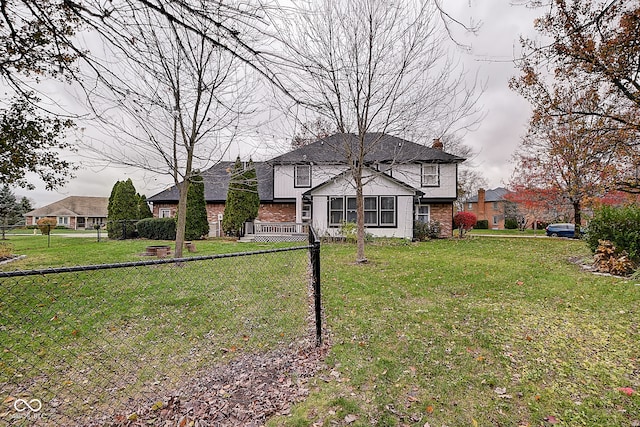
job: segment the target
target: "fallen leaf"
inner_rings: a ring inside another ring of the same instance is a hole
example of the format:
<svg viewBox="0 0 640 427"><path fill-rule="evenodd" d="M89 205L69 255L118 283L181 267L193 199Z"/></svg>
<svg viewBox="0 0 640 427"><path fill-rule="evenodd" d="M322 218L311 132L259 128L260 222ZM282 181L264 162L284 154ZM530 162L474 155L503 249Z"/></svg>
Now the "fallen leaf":
<svg viewBox="0 0 640 427"><path fill-rule="evenodd" d="M494 390L495 393L499 395L503 395L506 394L506 388L500 387L496 387Z"/></svg>
<svg viewBox="0 0 640 427"><path fill-rule="evenodd" d="M478 423L473 417L472 420L473 427L478 427Z"/></svg>
<svg viewBox="0 0 640 427"><path fill-rule="evenodd" d="M635 392L635 390L630 387L622 387L617 389L628 396L630 396L634 394Z"/></svg>
<svg viewBox="0 0 640 427"><path fill-rule="evenodd" d="M433 406L430 406L430 405L426 407L426 412L430 414L431 414L435 411L434 410Z"/></svg>
<svg viewBox="0 0 640 427"><path fill-rule="evenodd" d="M349 415L345 416L345 420L344 418L345 423L350 424L356 421L358 418L356 415L352 414L347 414Z"/></svg>
<svg viewBox="0 0 640 427"><path fill-rule="evenodd" d="M544 420L551 424L557 424L558 422L558 420L553 416L547 416L549 417L545 417Z"/></svg>

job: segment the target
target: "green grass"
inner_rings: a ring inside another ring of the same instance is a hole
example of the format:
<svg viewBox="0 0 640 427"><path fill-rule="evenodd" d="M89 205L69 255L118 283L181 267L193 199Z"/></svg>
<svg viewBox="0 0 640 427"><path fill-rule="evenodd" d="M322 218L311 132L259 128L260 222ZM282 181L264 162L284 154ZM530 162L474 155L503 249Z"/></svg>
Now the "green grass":
<svg viewBox="0 0 640 427"><path fill-rule="evenodd" d="M325 321L331 346L326 360L327 369L311 381L309 398L293 407L290 414L270 420L270 426L350 425L355 426L548 426L554 418L561 426L632 426L640 419L640 398L637 392L629 397L618 388L640 389L640 283L590 274L567 259L590 257L584 242L565 239L476 238L412 243L391 240L367 245L368 265L355 265L355 245L330 243L322 246L322 280ZM211 292L204 293L197 282L177 292L171 283L183 276L166 273L167 280L74 287L72 280L56 284L56 302L43 302L43 319L50 320L59 310L54 305L84 294L86 307L77 306L78 316L91 310L92 299L105 298L110 293L121 297L99 320L88 316L79 336L97 328L114 331L122 339L140 334L149 348L160 352L167 336L184 333L195 343L212 339L213 360L224 360L234 356L218 349L236 347L238 352L262 351L264 343L273 347L300 332L285 321L277 323L282 314L275 306L261 315L278 327L276 337L236 315L259 310L265 295L256 293L244 301L228 305L211 296L220 291L213 280ZM16 252L30 255L12 268L138 260L148 241L104 242L78 238L56 239L49 250L39 239L11 238ZM231 252L265 248L219 241L197 243L199 254ZM74 331L62 329L53 341L62 338L60 346L73 349ZM289 284L276 282L270 292L275 295ZM168 346L167 353L182 355L180 348ZM215 275L225 275L233 269L223 266ZM195 346L196 351L206 355L207 347ZM230 284L244 276L231 274Z"/></svg>
<svg viewBox="0 0 640 427"><path fill-rule="evenodd" d="M143 392L150 393L156 385L166 390L195 374L200 369L232 358L241 352L259 352L289 344L308 333L307 250L203 261L109 270L72 272L52 275L1 279L0 287L0 402L21 389L48 402L59 400L73 402L63 412L68 416L80 416L89 406L106 411L108 406L118 407L130 397ZM121 262L150 259L141 255L147 245L160 243L140 240L98 242L82 238L59 238L49 247L42 235L11 238L15 253L27 255L25 259L1 267L10 270ZM292 246L287 244L272 245L242 244L219 240L196 243L199 255L216 254Z"/></svg>
<svg viewBox="0 0 640 427"><path fill-rule="evenodd" d="M327 360L329 373L313 384L311 396L293 409L291 416L271 420L271 425L299 426L344 424L347 414L358 417L351 425L412 426L440 426L547 425L544 420L554 416L561 426L625 426L640 418L640 399L637 394L630 397L618 391L620 387L640 388L639 331L640 286L623 280L588 274L566 260L571 256L589 256L582 242L547 239L492 239L477 238L390 246L367 246L368 265L354 265L355 247L347 245L324 245L322 254L324 303L332 347Z"/></svg>

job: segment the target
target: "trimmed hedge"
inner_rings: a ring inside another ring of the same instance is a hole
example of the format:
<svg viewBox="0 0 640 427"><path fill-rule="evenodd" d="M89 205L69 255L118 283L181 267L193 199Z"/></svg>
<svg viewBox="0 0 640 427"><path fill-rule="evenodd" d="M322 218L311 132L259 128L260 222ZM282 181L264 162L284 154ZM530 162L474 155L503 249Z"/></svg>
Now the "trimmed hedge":
<svg viewBox="0 0 640 427"><path fill-rule="evenodd" d="M505 229L517 229L518 227L518 222L516 218L512 217L509 217L505 218L505 226L504 224Z"/></svg>
<svg viewBox="0 0 640 427"><path fill-rule="evenodd" d="M174 218L146 218L137 222L137 230L140 237L155 240L176 240L176 222Z"/></svg>
<svg viewBox="0 0 640 427"><path fill-rule="evenodd" d="M607 240L612 242L618 251L626 251L631 259L636 260L640 260L640 207L632 205L619 208L605 206L595 211L593 219L590 221L585 239L591 250L595 252L598 247L600 240Z"/></svg>
<svg viewBox="0 0 640 427"><path fill-rule="evenodd" d="M475 227L473 228L478 229L489 229L489 221L487 220L478 220Z"/></svg>

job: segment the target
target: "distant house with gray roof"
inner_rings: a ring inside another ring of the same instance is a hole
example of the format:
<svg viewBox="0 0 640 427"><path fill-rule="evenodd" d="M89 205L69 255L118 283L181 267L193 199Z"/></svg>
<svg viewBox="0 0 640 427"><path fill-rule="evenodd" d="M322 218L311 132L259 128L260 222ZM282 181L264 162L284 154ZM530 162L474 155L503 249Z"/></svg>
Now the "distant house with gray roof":
<svg viewBox="0 0 640 427"><path fill-rule="evenodd" d="M473 212L476 216L478 220L486 220L490 229L505 229L505 219L510 213L513 214L513 202L506 200L506 195L509 194L509 190L503 187L496 187L498 188L486 190L482 188L478 189L478 194L467 199L464 204L464 211Z"/></svg>
<svg viewBox="0 0 640 427"><path fill-rule="evenodd" d="M108 197L70 196L61 200L31 211L24 214L26 226L35 225L38 219L45 218L51 218L56 219L58 226L63 226L72 229L93 229L96 224L106 224L108 211Z"/></svg>
<svg viewBox="0 0 640 427"><path fill-rule="evenodd" d="M466 159L446 153L438 139L431 148L383 133L370 133L365 136L364 144L366 148L363 167L364 182L365 228L373 236L413 238L414 221L437 221L441 223L443 236L452 235L453 204L457 196L457 165ZM346 161L348 154L358 147L358 137L353 134L335 134L264 162L254 162L257 174L260 205L257 221L273 223L312 223L321 234L338 235L343 223L356 220L355 188ZM233 162L223 162L203 172L205 192L209 222L221 222ZM175 215L178 201L178 189L174 186L147 199L152 204L155 217L171 217Z"/></svg>

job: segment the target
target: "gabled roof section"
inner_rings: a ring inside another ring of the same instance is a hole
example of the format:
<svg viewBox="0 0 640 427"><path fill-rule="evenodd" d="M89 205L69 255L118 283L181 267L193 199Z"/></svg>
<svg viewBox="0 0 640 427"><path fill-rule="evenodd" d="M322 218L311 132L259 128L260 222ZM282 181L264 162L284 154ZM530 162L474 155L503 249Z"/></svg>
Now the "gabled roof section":
<svg viewBox="0 0 640 427"><path fill-rule="evenodd" d="M208 169L201 174L204 180L205 198L206 202L222 202L226 201L231 172L235 162L225 161L217 164ZM258 183L258 191L261 201L273 201L273 168L268 164L264 162L254 162ZM179 195L177 187L175 185L165 190L150 197L146 200L155 203L176 203L179 199Z"/></svg>
<svg viewBox="0 0 640 427"><path fill-rule="evenodd" d="M23 216L36 217L56 216L83 217L107 217L108 209L108 197L73 196L69 197L37 209L28 212Z"/></svg>
<svg viewBox="0 0 640 427"><path fill-rule="evenodd" d="M485 195L485 202L497 202L506 200L505 195L509 193L509 190L503 187L496 187L498 188L486 190ZM466 202L471 203L478 203L478 195L476 195L467 199Z"/></svg>
<svg viewBox="0 0 640 427"><path fill-rule="evenodd" d="M365 166L363 170L370 172L372 175L381 177L389 181L414 193L415 195L420 196L424 195L424 192L397 179L384 173L375 170L371 168ZM310 195L317 190L330 184L340 179L350 179L350 170L347 170L337 175L332 177L326 181L304 192L303 195Z"/></svg>
<svg viewBox="0 0 640 427"><path fill-rule="evenodd" d="M365 164L384 163L414 163L418 162L447 163L460 163L466 159L445 152L441 150L425 146L383 133L366 133L364 142L366 149ZM303 163L336 164L345 163L346 153L358 147L358 137L354 134L345 134L339 133L320 139L315 142L269 160L268 163L275 164L299 164Z"/></svg>

